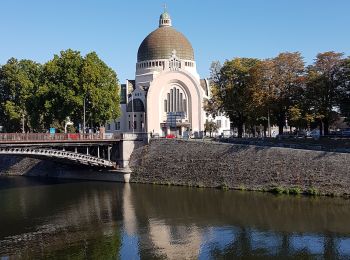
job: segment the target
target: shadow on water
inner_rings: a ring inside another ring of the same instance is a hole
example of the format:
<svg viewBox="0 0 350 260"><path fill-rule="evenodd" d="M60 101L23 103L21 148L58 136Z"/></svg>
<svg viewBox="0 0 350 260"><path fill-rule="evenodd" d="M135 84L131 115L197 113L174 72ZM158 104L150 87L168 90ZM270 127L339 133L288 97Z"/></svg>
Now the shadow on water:
<svg viewBox="0 0 350 260"><path fill-rule="evenodd" d="M0 155L0 172L4 172L8 170L15 165L19 163L23 160L23 157Z"/></svg>
<svg viewBox="0 0 350 260"><path fill-rule="evenodd" d="M224 191L213 189L200 189L181 187L133 184L134 185L116 183L59 181L55 183L50 181L21 178L0 178L0 186L6 186L6 182L11 182L6 189L0 189L0 256L11 256L29 258L90 258L111 259L120 257L126 259L168 258L172 259L197 258L224 258L265 256L271 258L300 257L350 258L350 201L338 198L318 198L282 196L250 192Z"/></svg>

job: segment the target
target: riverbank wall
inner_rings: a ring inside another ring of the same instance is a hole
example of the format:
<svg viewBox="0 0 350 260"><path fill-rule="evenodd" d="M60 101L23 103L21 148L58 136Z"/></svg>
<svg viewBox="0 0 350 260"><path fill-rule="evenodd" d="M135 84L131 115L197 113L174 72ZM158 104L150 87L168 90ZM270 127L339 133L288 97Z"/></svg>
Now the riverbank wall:
<svg viewBox="0 0 350 260"><path fill-rule="evenodd" d="M77 165L64 164L53 161L15 156L0 156L0 175L22 176L33 177L43 177L54 178L69 179L92 180L102 181L123 182L129 182L130 176L130 172L128 169L116 171L106 170L98 170L90 169Z"/></svg>
<svg viewBox="0 0 350 260"><path fill-rule="evenodd" d="M167 140L151 140L149 145L136 149L131 156L130 165L132 172L130 182L206 187L211 187L227 189L266 191L272 191L278 193L291 193L296 194L303 193L323 195L350 196L350 153L344 153L275 147L237 144L210 143L197 141Z"/></svg>
<svg viewBox="0 0 350 260"><path fill-rule="evenodd" d="M159 139L152 141L147 145L135 149L130 159L131 176L128 172L90 170L79 166L61 164L52 161L13 156L0 156L0 175L15 175L73 179L129 182L142 183L204 187L245 190L268 191L279 193L306 193L314 195L350 196L350 153L323 151L242 144L230 144L210 142Z"/></svg>

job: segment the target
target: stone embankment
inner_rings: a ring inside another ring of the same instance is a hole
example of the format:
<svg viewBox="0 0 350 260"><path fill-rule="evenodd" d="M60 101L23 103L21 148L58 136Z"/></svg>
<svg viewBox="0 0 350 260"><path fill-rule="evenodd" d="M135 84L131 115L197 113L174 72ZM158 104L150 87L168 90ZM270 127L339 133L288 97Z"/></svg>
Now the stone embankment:
<svg viewBox="0 0 350 260"><path fill-rule="evenodd" d="M330 152L276 147L235 144L212 143L192 141L174 140L152 140L149 145L144 146L135 150L131 157L130 166L133 172L130 181L134 182L205 187L217 187L233 189L267 191L274 191L280 193L303 193L329 195L350 195L350 153Z"/></svg>

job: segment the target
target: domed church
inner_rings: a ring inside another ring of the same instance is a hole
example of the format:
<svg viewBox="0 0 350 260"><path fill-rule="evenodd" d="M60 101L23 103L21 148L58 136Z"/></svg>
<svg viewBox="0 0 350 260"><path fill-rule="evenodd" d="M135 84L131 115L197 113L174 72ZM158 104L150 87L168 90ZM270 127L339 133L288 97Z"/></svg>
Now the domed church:
<svg viewBox="0 0 350 260"><path fill-rule="evenodd" d="M173 28L171 18L168 12L164 11L161 15L159 21L159 27L148 35L142 42L138 50L137 57L135 80L127 80L126 83L121 85L121 104L122 116L112 124L107 125L107 131L112 132L149 132L155 135L164 136L171 134L178 136L183 136L187 132L199 136L203 135L206 116L203 108L204 100L209 98L209 85L207 80L201 79L197 72L194 51L190 42L184 35Z"/></svg>

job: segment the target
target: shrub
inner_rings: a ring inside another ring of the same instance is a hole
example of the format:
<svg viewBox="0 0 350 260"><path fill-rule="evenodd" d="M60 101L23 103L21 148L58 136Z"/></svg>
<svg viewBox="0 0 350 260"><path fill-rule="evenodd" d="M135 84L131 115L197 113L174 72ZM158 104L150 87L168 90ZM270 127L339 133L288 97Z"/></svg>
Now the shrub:
<svg viewBox="0 0 350 260"><path fill-rule="evenodd" d="M281 194L285 193L285 189L284 188L280 186L277 186L272 188L271 187L270 192L277 194Z"/></svg>
<svg viewBox="0 0 350 260"><path fill-rule="evenodd" d="M242 185L239 185L238 189L242 191L245 191L246 190L246 186L245 188L244 184L240 184Z"/></svg>
<svg viewBox="0 0 350 260"><path fill-rule="evenodd" d="M223 190L228 190L229 188L229 187L226 182L225 182L221 184L220 188Z"/></svg>
<svg viewBox="0 0 350 260"><path fill-rule="evenodd" d="M312 196L316 196L319 195L319 191L315 188L314 187L310 187L307 191L307 194Z"/></svg>
<svg viewBox="0 0 350 260"><path fill-rule="evenodd" d="M204 188L206 186L201 182L200 181L197 185L198 188Z"/></svg>
<svg viewBox="0 0 350 260"><path fill-rule="evenodd" d="M298 187L294 187L289 189L289 194L296 195L298 195L302 193L301 189Z"/></svg>

